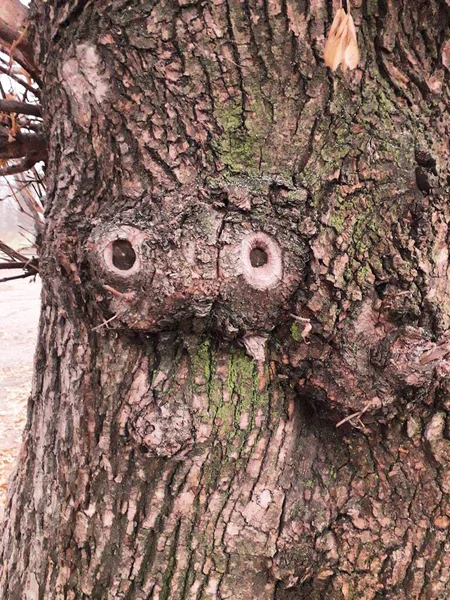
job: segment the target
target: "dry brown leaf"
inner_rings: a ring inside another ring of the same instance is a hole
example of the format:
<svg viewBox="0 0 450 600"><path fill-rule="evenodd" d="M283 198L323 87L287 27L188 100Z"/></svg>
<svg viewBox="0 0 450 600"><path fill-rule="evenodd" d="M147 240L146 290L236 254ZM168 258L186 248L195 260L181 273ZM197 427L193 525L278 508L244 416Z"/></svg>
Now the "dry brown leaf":
<svg viewBox="0 0 450 600"><path fill-rule="evenodd" d="M352 70L358 65L359 59L359 51L357 41L356 30L352 16L349 14L347 17L347 32L345 41L346 45L344 55L344 63L346 67Z"/></svg>
<svg viewBox="0 0 450 600"><path fill-rule="evenodd" d="M324 49L324 58L326 65L334 71L337 69L342 60L344 48L343 45L344 35L346 28L347 15L341 7L337 12L334 18Z"/></svg>
<svg viewBox="0 0 450 600"><path fill-rule="evenodd" d="M341 65L343 71L355 69L359 61L359 51L357 43L356 30L352 16L346 13L342 7L337 12L334 18L324 49L324 58L326 65L334 71Z"/></svg>

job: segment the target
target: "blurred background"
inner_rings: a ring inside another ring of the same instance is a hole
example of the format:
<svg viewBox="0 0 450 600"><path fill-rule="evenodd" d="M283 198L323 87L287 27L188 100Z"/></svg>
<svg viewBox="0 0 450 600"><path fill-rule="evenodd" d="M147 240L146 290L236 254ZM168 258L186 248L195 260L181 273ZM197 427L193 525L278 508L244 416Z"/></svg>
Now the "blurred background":
<svg viewBox="0 0 450 600"><path fill-rule="evenodd" d="M6 499L7 482L13 471L20 450L22 435L26 417L26 408L32 385L33 357L36 343L40 306L40 282L38 272L38 251L37 242L43 226L45 197L43 163L39 154L35 151L36 141L45 140L45 128L39 113L39 85L21 62L16 60L16 52L10 47L0 46L0 521ZM35 149L32 154L26 149L27 143ZM2 6L4 0L0 0L0 19Z"/></svg>

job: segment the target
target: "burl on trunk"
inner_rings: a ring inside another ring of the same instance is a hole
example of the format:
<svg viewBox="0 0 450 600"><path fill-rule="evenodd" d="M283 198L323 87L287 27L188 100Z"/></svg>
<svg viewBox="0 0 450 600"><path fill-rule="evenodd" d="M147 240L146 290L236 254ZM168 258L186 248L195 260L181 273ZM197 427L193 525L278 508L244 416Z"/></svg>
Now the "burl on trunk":
<svg viewBox="0 0 450 600"><path fill-rule="evenodd" d="M33 391L19 468L11 490L3 536L0 588L2 600L222 600L445 599L450 597L450 403L448 377L450 371L449 192L449 0L359 0L351 4L360 50L359 67L345 74L328 71L322 60L325 38L339 2L291 0L151 0L58 1L34 2L31 29L42 74L49 141L47 224L42 249L43 305Z"/></svg>

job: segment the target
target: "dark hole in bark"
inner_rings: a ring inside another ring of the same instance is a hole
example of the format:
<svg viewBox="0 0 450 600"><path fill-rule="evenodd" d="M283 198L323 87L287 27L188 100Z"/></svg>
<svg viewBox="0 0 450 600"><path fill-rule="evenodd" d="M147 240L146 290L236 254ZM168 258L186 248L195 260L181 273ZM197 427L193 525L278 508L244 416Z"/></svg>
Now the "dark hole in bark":
<svg viewBox="0 0 450 600"><path fill-rule="evenodd" d="M136 254L131 244L128 240L122 240L120 239L113 242L112 253L112 261L114 266L118 269L126 271L132 268L136 260Z"/></svg>
<svg viewBox="0 0 450 600"><path fill-rule="evenodd" d="M416 175L416 183L419 190L426 194L430 193L431 187L426 171L421 167L416 167L415 173Z"/></svg>
<svg viewBox="0 0 450 600"><path fill-rule="evenodd" d="M250 255L250 260L252 267L257 268L264 266L268 261L268 257L266 252L263 248L256 247L251 250Z"/></svg>
<svg viewBox="0 0 450 600"><path fill-rule="evenodd" d="M432 169L437 166L436 165L436 161L432 155L428 152L424 151L416 150L415 155L416 161L418 165L427 168Z"/></svg>

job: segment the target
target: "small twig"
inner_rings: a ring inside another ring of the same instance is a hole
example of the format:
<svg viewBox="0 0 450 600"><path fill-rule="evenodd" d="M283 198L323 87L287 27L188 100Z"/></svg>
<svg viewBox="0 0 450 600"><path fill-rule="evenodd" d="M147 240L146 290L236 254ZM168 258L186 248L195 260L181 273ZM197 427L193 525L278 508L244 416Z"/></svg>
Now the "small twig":
<svg viewBox="0 0 450 600"><path fill-rule="evenodd" d="M130 301L135 298L135 294L136 293L132 292L123 293L108 285L103 285L104 289L105 289L110 292L117 297L129 302Z"/></svg>
<svg viewBox="0 0 450 600"><path fill-rule="evenodd" d="M21 225L19 225L19 229L23 230L19 232L20 234L26 241L29 245L31 247L35 246L35 242L34 240L29 238L28 236L31 235L33 235L30 231Z"/></svg>
<svg viewBox="0 0 450 600"><path fill-rule="evenodd" d="M37 222L40 223L42 222L40 217L43 213L43 210L39 203L36 202L32 195L25 185L21 190L15 190L8 179L6 179L6 183L12 193L8 197L14 199L15 203L20 211L21 212ZM30 212L28 212L22 207L21 202L21 198L30 210Z"/></svg>
<svg viewBox="0 0 450 600"><path fill-rule="evenodd" d="M362 415L369 409L371 405L371 401L368 401L361 411L359 411L348 416L340 421L336 426L336 428L338 428L345 423L354 419L358 419L363 427L364 427L364 425L361 420L360 421Z"/></svg>
<svg viewBox="0 0 450 600"><path fill-rule="evenodd" d="M303 324L304 324L304 327L302 333L301 331L301 336L305 344L309 344L310 343L306 341L306 339L309 335L312 329L312 325L310 319L308 318L301 317L297 315L290 313L290 315L294 320Z"/></svg>
<svg viewBox="0 0 450 600"><path fill-rule="evenodd" d="M119 316L119 313L116 313L114 316L100 324L92 329L92 331L95 331L108 324L114 320Z"/></svg>
<svg viewBox="0 0 450 600"><path fill-rule="evenodd" d="M309 324L310 323L310 319L308 318L301 317L297 315L290 313L290 315L293 319L297 321L305 324Z"/></svg>
<svg viewBox="0 0 450 600"><path fill-rule="evenodd" d="M37 273L39 273L38 261L37 260L35 257L31 257L26 263L24 267L25 270L29 270L32 269Z"/></svg>
<svg viewBox="0 0 450 600"><path fill-rule="evenodd" d="M419 360L419 365L426 365L432 362L445 359L450 352L450 340L444 340L439 343L430 350L422 354Z"/></svg>
<svg viewBox="0 0 450 600"><path fill-rule="evenodd" d="M117 296L118 297L123 298L126 294L123 293L108 285L104 285L103 287L108 291Z"/></svg>

